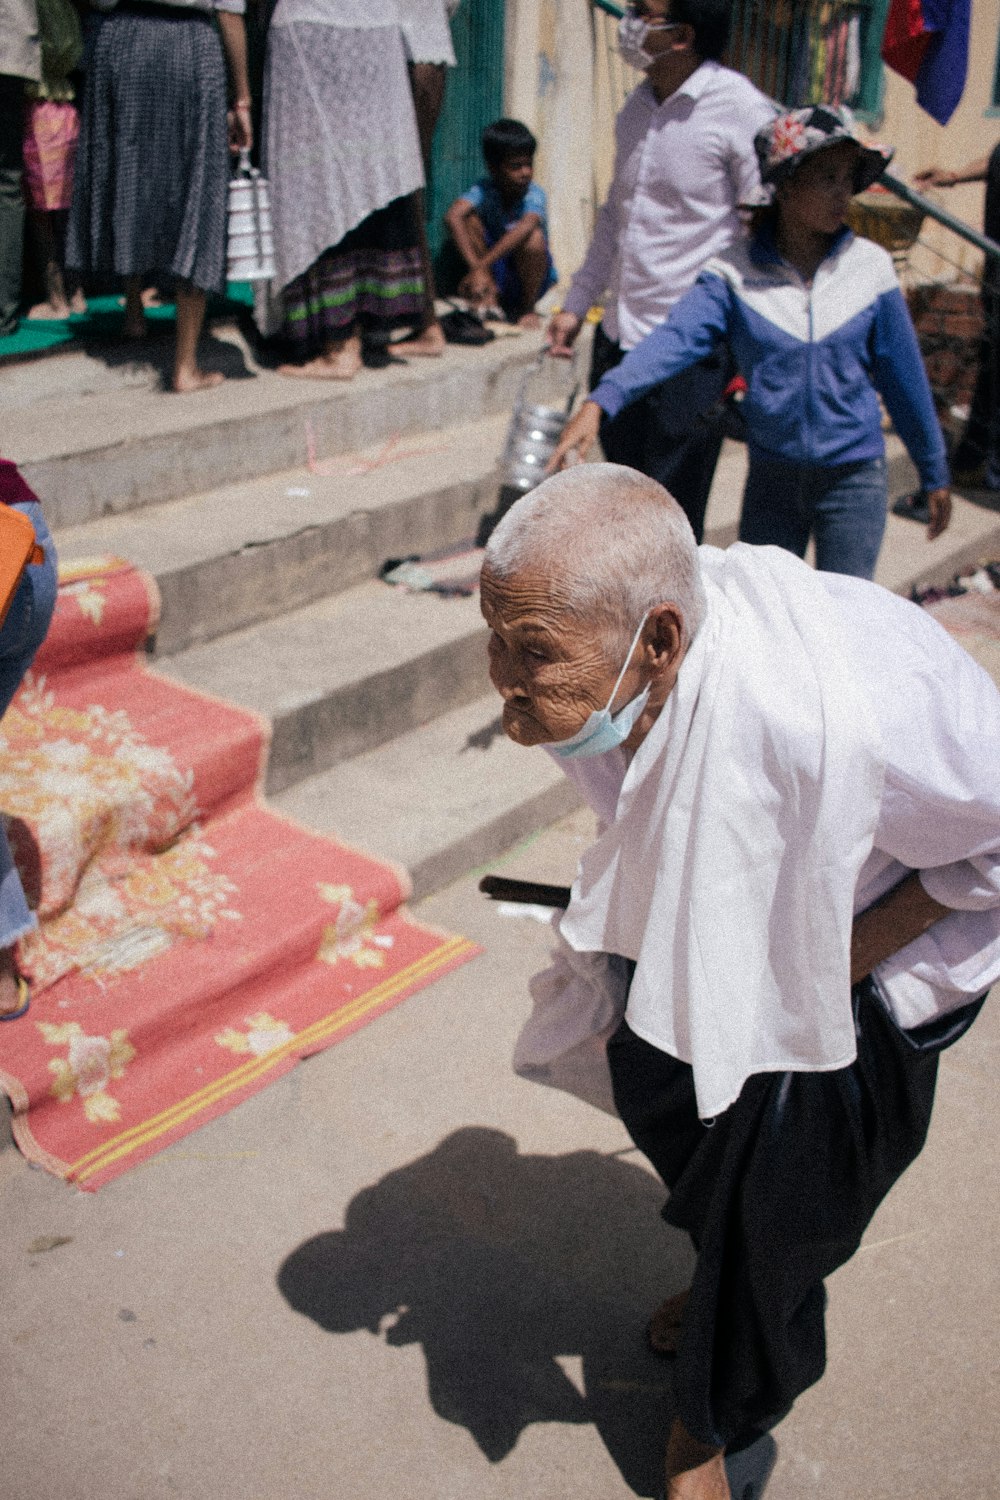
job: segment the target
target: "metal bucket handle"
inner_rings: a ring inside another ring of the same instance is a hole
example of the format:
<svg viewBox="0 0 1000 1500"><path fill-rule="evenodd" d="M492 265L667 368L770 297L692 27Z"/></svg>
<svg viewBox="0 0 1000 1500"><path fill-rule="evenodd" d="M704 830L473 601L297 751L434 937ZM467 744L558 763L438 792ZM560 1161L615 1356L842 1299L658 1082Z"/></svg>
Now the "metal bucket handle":
<svg viewBox="0 0 1000 1500"><path fill-rule="evenodd" d="M531 379L542 369L547 358L559 358L562 363L562 357L551 355L547 346L541 349L536 360L526 368L519 385L514 411L523 406L526 390ZM577 364L579 352L573 347L570 357L570 367L575 378L565 406L565 412L568 419L579 389L579 380Z"/></svg>

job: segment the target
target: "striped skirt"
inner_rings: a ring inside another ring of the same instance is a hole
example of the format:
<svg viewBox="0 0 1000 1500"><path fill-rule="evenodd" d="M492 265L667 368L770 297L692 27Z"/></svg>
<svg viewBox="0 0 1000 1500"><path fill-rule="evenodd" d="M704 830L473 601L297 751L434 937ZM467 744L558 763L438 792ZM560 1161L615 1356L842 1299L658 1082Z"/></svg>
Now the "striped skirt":
<svg viewBox="0 0 1000 1500"><path fill-rule="evenodd" d="M284 334L298 355L305 358L322 353L327 344L356 332L375 333L417 321L423 313L423 274L413 198L404 196L373 213L284 288Z"/></svg>
<svg viewBox="0 0 1000 1500"><path fill-rule="evenodd" d="M152 272L177 277L205 291L222 290L225 280L226 195L230 170L226 123L227 81L221 43L211 16L200 12L151 6L148 16L126 7L97 18L87 81L67 244L67 264L86 275L142 276Z"/></svg>

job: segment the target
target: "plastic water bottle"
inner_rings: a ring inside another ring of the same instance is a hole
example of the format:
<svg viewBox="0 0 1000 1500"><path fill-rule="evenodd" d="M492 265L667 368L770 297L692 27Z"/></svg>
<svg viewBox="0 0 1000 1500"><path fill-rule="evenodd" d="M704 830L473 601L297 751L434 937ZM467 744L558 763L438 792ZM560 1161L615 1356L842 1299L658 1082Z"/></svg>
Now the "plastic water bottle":
<svg viewBox="0 0 1000 1500"><path fill-rule="evenodd" d="M539 483L569 417L578 387L576 360L557 357L543 351L536 363L528 369L522 381L515 404L501 461L503 488L515 491L517 496L526 493Z"/></svg>
<svg viewBox="0 0 1000 1500"><path fill-rule="evenodd" d="M483 544L496 524L514 503L543 480L546 468L570 415L579 384L576 358L554 357L544 349L538 359L527 371L520 385L500 462L501 486L496 510L482 520L477 540Z"/></svg>

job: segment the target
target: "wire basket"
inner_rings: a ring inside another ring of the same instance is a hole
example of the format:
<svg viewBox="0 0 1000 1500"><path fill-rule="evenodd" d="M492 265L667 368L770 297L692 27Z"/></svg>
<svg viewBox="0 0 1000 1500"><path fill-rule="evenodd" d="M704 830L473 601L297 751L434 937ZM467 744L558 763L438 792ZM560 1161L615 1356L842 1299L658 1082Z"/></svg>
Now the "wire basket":
<svg viewBox="0 0 1000 1500"><path fill-rule="evenodd" d="M852 199L847 216L850 227L854 233L874 241L896 257L904 256L915 243L924 220L923 211L899 198L886 189L874 186Z"/></svg>

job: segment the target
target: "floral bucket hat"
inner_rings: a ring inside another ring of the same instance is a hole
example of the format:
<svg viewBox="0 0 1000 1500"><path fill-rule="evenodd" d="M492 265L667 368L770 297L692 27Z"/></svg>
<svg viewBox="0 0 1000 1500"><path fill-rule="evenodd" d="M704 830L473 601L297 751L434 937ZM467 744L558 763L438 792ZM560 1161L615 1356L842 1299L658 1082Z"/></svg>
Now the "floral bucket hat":
<svg viewBox="0 0 1000 1500"><path fill-rule="evenodd" d="M755 143L763 185L771 190L786 179L807 157L848 140L857 147L858 156L855 174L855 192L860 193L872 185L885 171L894 153L891 147L863 145L853 134L851 117L848 111L821 106L811 106L781 113L756 134Z"/></svg>

